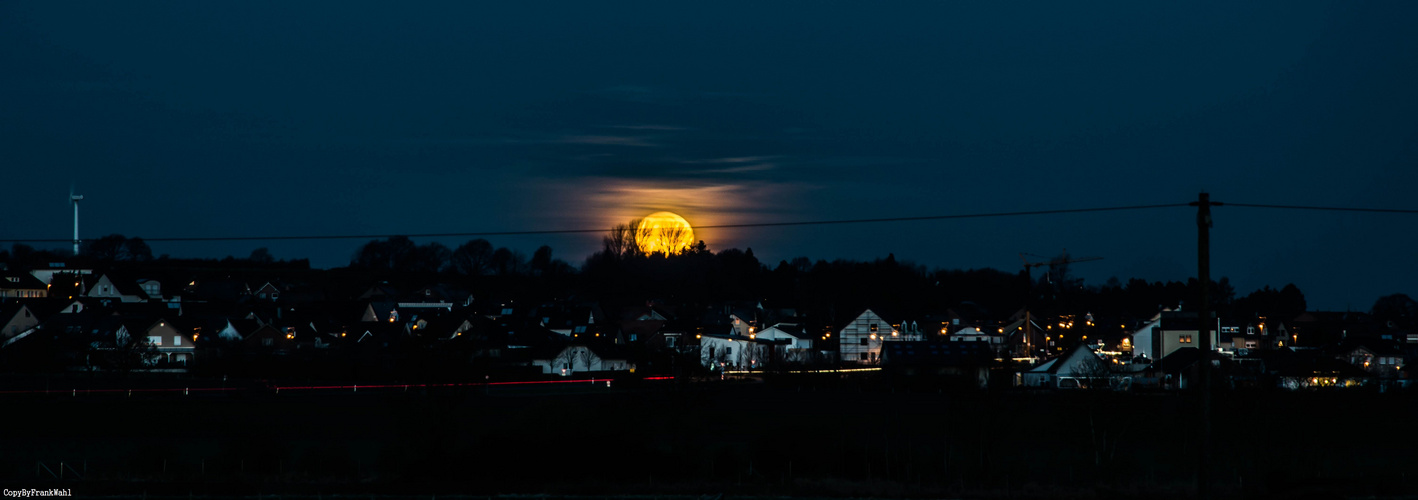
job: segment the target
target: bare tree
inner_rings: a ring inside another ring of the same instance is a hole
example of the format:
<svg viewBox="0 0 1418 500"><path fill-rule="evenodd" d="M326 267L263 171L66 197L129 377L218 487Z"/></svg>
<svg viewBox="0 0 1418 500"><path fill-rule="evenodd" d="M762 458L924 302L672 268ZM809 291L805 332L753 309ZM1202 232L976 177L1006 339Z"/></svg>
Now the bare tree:
<svg viewBox="0 0 1418 500"><path fill-rule="evenodd" d="M604 250L609 255L624 257L635 255L642 255L639 243L639 228L643 219L635 219L623 224L613 226L603 239Z"/></svg>
<svg viewBox="0 0 1418 500"><path fill-rule="evenodd" d="M675 254L688 248L673 248L672 245L683 240L692 240L692 231L682 226L668 226L644 227L639 219L633 223L636 251L644 252L641 246L643 242L655 242L661 244L656 252L666 255Z"/></svg>
<svg viewBox="0 0 1418 500"><path fill-rule="evenodd" d="M1075 377L1081 381L1081 387L1092 389L1108 389L1112 387L1117 378L1117 374L1112 369L1106 361L1096 355L1091 354L1084 357L1073 364L1071 370Z"/></svg>
<svg viewBox="0 0 1418 500"><path fill-rule="evenodd" d="M587 372L592 371L592 362L597 358L595 354L589 347L582 346L578 348L577 357L585 366Z"/></svg>
<svg viewBox="0 0 1418 500"><path fill-rule="evenodd" d="M566 370L566 376L574 372L575 347L566 347L552 360L552 373L559 373L562 369Z"/></svg>

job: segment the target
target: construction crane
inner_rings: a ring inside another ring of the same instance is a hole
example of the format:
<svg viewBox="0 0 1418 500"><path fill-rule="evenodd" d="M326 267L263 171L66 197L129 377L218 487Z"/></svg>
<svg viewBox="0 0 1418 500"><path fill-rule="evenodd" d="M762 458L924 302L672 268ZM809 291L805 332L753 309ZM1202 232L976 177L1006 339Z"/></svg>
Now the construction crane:
<svg viewBox="0 0 1418 500"><path fill-rule="evenodd" d="M1040 258L1048 259L1036 254L1020 253L1019 256L1024 265L1029 291L1025 304L1024 326L1025 334L1025 351L1030 358L1034 356L1033 348L1034 332L1032 326L1032 315L1029 309L1031 299L1033 294L1033 285L1031 269L1040 266L1048 266L1049 273L1045 277L1050 277L1058 267L1068 264L1101 260L1103 257L1087 257L1075 259L1070 258L1066 249L1057 257L1043 262L1030 262L1025 255Z"/></svg>
<svg viewBox="0 0 1418 500"><path fill-rule="evenodd" d="M1074 259L1069 257L1067 250L1065 248L1059 256L1050 260L1041 262L1030 262L1025 256L1030 256L1040 258L1048 258L1036 254L1024 253L1020 253L1019 256L1024 265L1026 276L1032 284L1032 276L1031 269L1040 266L1048 266L1049 272L1046 276L1052 283L1051 275L1059 266L1076 263L1102 260L1102 257L1087 257Z"/></svg>

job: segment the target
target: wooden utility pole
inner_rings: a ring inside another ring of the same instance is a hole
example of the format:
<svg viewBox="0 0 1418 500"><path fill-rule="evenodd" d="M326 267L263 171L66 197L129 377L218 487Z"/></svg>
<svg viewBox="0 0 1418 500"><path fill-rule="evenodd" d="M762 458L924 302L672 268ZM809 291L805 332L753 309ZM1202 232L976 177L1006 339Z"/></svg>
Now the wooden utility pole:
<svg viewBox="0 0 1418 500"><path fill-rule="evenodd" d="M1211 394L1211 357L1209 285L1210 258L1209 253L1209 230L1212 225L1210 206L1221 204L1211 202L1208 193L1201 192L1198 201L1190 204L1198 207L1197 219L1198 235L1198 278L1200 293L1197 321L1198 348L1199 420L1198 458L1196 480L1197 497L1204 500L1210 498L1209 484L1210 486L1211 420L1210 402Z"/></svg>

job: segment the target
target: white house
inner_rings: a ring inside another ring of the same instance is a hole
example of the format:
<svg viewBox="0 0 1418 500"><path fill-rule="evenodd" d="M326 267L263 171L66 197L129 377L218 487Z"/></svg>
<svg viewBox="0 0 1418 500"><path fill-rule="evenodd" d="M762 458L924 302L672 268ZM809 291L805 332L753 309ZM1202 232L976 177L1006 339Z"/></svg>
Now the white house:
<svg viewBox="0 0 1418 500"><path fill-rule="evenodd" d="M751 369L763 367L769 360L772 355L773 342L745 336L730 335L704 334L699 337L701 364L713 370L724 369Z"/></svg>
<svg viewBox="0 0 1418 500"><path fill-rule="evenodd" d="M922 335L919 328L914 328L914 323L908 323L912 328L905 332L901 331L869 308L838 331L840 360L845 363L870 364L874 365L880 362L882 342L897 341L922 340Z"/></svg>
<svg viewBox="0 0 1418 500"><path fill-rule="evenodd" d="M1161 360L1182 347L1199 347L1198 329L1195 313L1184 313L1164 310L1135 331L1131 340L1133 355L1144 357L1150 361ZM1212 350L1218 348L1219 328L1208 324Z"/></svg>
<svg viewBox="0 0 1418 500"><path fill-rule="evenodd" d="M1108 384L1112 374L1111 368L1107 362L1098 356L1085 344L1079 344L1060 356L1017 374L1016 384L1027 387L1062 388L1098 387L1098 384Z"/></svg>
<svg viewBox="0 0 1418 500"><path fill-rule="evenodd" d="M801 325L790 323L778 323L752 335L751 338L764 340L773 342L778 345L780 350L779 355L782 360L790 363L799 362L808 362L814 359L813 349L815 336L805 331Z"/></svg>
<svg viewBox="0 0 1418 500"><path fill-rule="evenodd" d="M126 283L121 289L118 283L107 274L101 274L96 278L92 278L92 283L86 283L87 290L84 296L92 298L116 300L123 303L144 302L147 298L145 294L131 285Z"/></svg>
<svg viewBox="0 0 1418 500"><path fill-rule="evenodd" d="M576 373L583 372L628 371L633 367L624 357L617 357L603 356L590 347L583 345L569 345L551 355L533 358L532 365L541 367L543 374L559 374L563 376L570 376Z"/></svg>
<svg viewBox="0 0 1418 500"><path fill-rule="evenodd" d="M801 325L790 323L779 323L765 329L754 334L754 338L775 341L781 341L786 342L786 347L790 349L800 349L809 350L813 348L813 335L805 333Z"/></svg>

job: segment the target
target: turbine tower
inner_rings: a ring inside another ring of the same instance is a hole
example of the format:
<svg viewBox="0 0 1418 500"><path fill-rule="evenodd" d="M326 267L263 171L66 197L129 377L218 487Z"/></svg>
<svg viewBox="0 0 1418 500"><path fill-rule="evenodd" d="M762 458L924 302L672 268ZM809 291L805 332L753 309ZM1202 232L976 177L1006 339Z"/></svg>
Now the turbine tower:
<svg viewBox="0 0 1418 500"><path fill-rule="evenodd" d="M78 209L79 203L84 197L81 195L75 195L74 196L72 186L69 198L73 207L74 215L73 238L73 250L75 256L79 255L80 251L79 226L79 213Z"/></svg>

